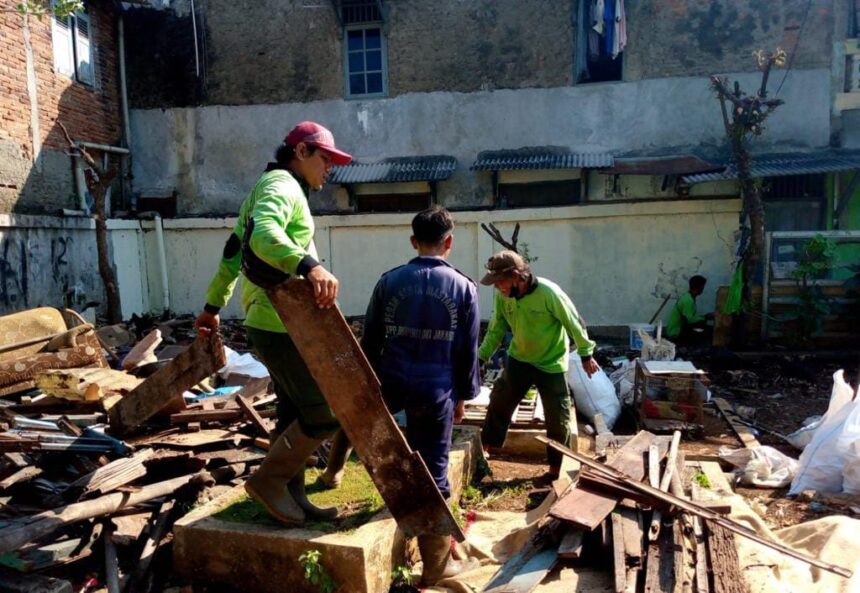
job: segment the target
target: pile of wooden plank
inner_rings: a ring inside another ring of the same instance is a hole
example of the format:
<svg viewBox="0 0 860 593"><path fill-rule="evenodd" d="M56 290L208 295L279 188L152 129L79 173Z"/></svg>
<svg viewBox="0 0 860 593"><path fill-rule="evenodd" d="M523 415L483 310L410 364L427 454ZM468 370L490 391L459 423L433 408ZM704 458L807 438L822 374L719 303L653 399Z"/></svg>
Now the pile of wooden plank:
<svg viewBox="0 0 860 593"><path fill-rule="evenodd" d="M46 570L56 577L59 566L70 575L87 575L110 593L151 591L155 582L154 559L168 559L171 525L200 497L211 498L219 489L238 485L263 458L274 413L269 379L235 378L237 391L202 398L213 374L225 364L223 344L217 334L197 339L187 348L168 347L179 353L166 360L154 361L159 338L154 331L127 354L121 369L73 369L43 372L38 379L39 391L0 399L0 591L76 591L84 589L85 582L42 576ZM133 374L144 365L158 369L144 377ZM191 389L201 394L197 401L185 402Z"/></svg>
<svg viewBox="0 0 860 593"><path fill-rule="evenodd" d="M666 438L642 431L611 452L605 464L542 437L538 438L581 464L549 510L538 532L524 548L504 565L482 591L489 593L530 593L558 563L580 558L607 559L615 593L676 593L739 593L747 590L739 565L734 537L745 537L821 569L848 577L851 571L808 556L765 538L730 518L731 506L722 495L732 491L716 462L686 462L679 450L680 432Z"/></svg>

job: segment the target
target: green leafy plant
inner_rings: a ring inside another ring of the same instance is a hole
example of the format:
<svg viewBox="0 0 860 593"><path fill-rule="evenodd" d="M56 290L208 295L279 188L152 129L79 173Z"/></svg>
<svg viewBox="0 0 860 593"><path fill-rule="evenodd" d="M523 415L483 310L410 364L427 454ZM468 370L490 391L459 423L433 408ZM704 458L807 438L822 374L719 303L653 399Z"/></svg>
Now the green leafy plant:
<svg viewBox="0 0 860 593"><path fill-rule="evenodd" d="M789 336L791 341L800 346L806 343L821 326L822 317L831 312L830 301L821 288L814 280L824 278L835 265L836 253L836 246L834 242L820 234L803 243L797 267L793 273L794 279L798 281L799 293L799 299L797 308L791 317L797 320L797 327Z"/></svg>
<svg viewBox="0 0 860 593"><path fill-rule="evenodd" d="M391 574L392 582L392 587L404 586L411 586L413 583L413 579L410 568L408 566L400 565L393 569Z"/></svg>
<svg viewBox="0 0 860 593"><path fill-rule="evenodd" d="M56 0L54 3L49 0L26 0L15 4L16 11L23 15L33 15L40 19L47 14L52 14L58 18L62 18L78 12L84 11L84 4L82 0Z"/></svg>
<svg viewBox="0 0 860 593"><path fill-rule="evenodd" d="M705 473L699 471L694 474L692 478L695 483L704 488L711 488L711 484L709 479Z"/></svg>
<svg viewBox="0 0 860 593"><path fill-rule="evenodd" d="M333 593L337 588L336 584L322 565L321 560L322 553L318 550L307 550L300 555L298 559L304 570L304 579L315 585L320 593Z"/></svg>
<svg viewBox="0 0 860 593"><path fill-rule="evenodd" d="M462 501L467 504L472 505L480 503L483 499L483 494L481 490L470 484L464 488L461 497Z"/></svg>
<svg viewBox="0 0 860 593"><path fill-rule="evenodd" d="M529 249L529 244L523 241L519 244L518 251L525 261L530 264L539 260L539 256L531 256Z"/></svg>

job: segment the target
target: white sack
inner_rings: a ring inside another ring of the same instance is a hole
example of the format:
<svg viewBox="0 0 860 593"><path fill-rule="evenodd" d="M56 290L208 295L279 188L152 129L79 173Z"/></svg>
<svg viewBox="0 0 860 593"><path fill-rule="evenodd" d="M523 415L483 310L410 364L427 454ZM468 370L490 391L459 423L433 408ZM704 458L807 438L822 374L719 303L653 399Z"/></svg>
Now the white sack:
<svg viewBox="0 0 860 593"><path fill-rule="evenodd" d="M616 395L615 388L606 373L600 369L589 378L585 372L580 357L575 353L571 353L569 359L568 382L572 391L577 411L582 413L592 423L596 414L602 414L607 427L611 430L621 412L621 404Z"/></svg>
<svg viewBox="0 0 860 593"><path fill-rule="evenodd" d="M731 449L727 447L721 447L719 454L720 458L726 460L737 468L741 484L767 488L782 488L789 485L797 472L798 466L798 461L769 446L761 446L752 448Z"/></svg>

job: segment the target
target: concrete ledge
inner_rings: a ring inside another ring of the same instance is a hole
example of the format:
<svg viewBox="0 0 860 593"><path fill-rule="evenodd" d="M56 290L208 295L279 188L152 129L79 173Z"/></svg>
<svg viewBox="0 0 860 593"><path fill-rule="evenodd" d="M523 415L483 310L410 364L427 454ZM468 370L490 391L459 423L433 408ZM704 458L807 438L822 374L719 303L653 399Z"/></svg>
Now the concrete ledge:
<svg viewBox="0 0 860 593"><path fill-rule="evenodd" d="M383 593L389 589L392 569L405 563L406 551L405 538L388 511L384 509L355 531L340 533L324 533L314 530L232 522L217 518L216 514L244 498L244 489L239 486L183 517L174 525L174 567L178 574L191 580L222 583L243 590L258 593L282 593L286 591L316 591L304 578L297 558L304 552L312 549L322 551L322 565L340 587L340 591L362 593ZM452 500L456 501L473 474L480 451L479 429L459 425L455 429L448 473L452 489Z"/></svg>

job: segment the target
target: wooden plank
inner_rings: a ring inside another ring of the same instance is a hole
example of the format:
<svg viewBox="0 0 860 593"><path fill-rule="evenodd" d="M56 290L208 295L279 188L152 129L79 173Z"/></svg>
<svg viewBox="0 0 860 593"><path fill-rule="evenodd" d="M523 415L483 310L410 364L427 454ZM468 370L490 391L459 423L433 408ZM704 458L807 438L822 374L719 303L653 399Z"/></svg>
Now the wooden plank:
<svg viewBox="0 0 860 593"><path fill-rule="evenodd" d="M646 560L644 593L673 593L675 584L674 548L674 536L671 529L662 530L657 542L650 543Z"/></svg>
<svg viewBox="0 0 860 593"><path fill-rule="evenodd" d="M729 424L733 431L746 448L750 448L761 447L760 443L754 434L751 428L740 422L738 422L736 414L732 406L724 399L715 397L711 400Z"/></svg>
<svg viewBox="0 0 860 593"><path fill-rule="evenodd" d="M624 593L627 589L627 569L625 535L620 511L616 510L611 515L612 540L613 554L613 573L615 593Z"/></svg>
<svg viewBox="0 0 860 593"><path fill-rule="evenodd" d="M220 336L216 331L206 336L198 336L192 345L147 379L109 410L111 432L121 435L132 431L165 408L171 406L185 408L183 393L224 366L226 362L223 345Z"/></svg>
<svg viewBox="0 0 860 593"><path fill-rule="evenodd" d="M133 347L124 358L121 365L122 369L128 371L148 363L157 362L158 358L155 354L155 351L162 341L162 335L160 329L155 329L148 334Z"/></svg>
<svg viewBox="0 0 860 593"><path fill-rule="evenodd" d="M623 485L634 489L651 496L656 500L672 504L681 510L701 517L732 532L775 550L795 559L850 579L853 574L852 570L828 563L763 537L753 530L700 505L685 500L633 479L624 473L609 465L601 463L584 455L580 454L557 442L542 436L537 436L536 439L563 453L575 459L584 465L603 473L604 477L617 480Z"/></svg>
<svg viewBox="0 0 860 593"><path fill-rule="evenodd" d="M660 481L660 489L664 492L669 491L670 484L676 467L681 436L680 431L674 431L667 458L666 466ZM656 541L661 527L662 518L662 514L659 509L655 509L653 513L648 535L649 542Z"/></svg>
<svg viewBox="0 0 860 593"><path fill-rule="evenodd" d="M694 542L695 542L695 585L697 593L710 593L710 583L708 567L708 558L706 546L706 539L704 531L703 520L699 517L692 517Z"/></svg>
<svg viewBox="0 0 860 593"><path fill-rule="evenodd" d="M310 372L354 447L388 508L407 537L428 533L451 534L459 541L464 541L465 537L419 454L412 451L383 401L379 382L349 326L338 308L322 309L317 307L310 282L294 278L267 291L268 295Z"/></svg>
<svg viewBox="0 0 860 593"><path fill-rule="evenodd" d="M706 521L707 546L713 578L713 593L749 593L749 589L740 570L738 554L734 535L723 527Z"/></svg>
<svg viewBox="0 0 860 593"><path fill-rule="evenodd" d="M130 483L147 474L147 470L144 466L144 462L153 456L154 452L152 449L144 449L137 452L130 458L121 458L113 461L89 474L82 477L69 485L64 493L79 499L95 493L105 494L120 487Z"/></svg>
<svg viewBox="0 0 860 593"><path fill-rule="evenodd" d="M251 439L246 435L235 431L223 429L206 429L194 433L172 434L148 441L149 444L177 447L180 448L193 448L210 445L217 443L238 445L238 443Z"/></svg>
<svg viewBox="0 0 860 593"><path fill-rule="evenodd" d="M591 531L599 526L613 510L618 502L618 498L610 495L596 493L577 488L570 491L555 504L550 510L550 515ZM644 460L643 456L653 442L654 435L643 431L621 448L608 463L612 467L620 470L634 479L641 479L645 474Z"/></svg>
<svg viewBox="0 0 860 593"><path fill-rule="evenodd" d="M625 593L636 593L645 561L644 538L644 529L642 512L632 506L622 503L617 510L620 516L623 533L625 550L625 560L627 569Z"/></svg>
<svg viewBox="0 0 860 593"><path fill-rule="evenodd" d="M247 417L251 424L262 437L269 437L270 427L247 400L243 397L240 396L236 398L236 402L239 406L245 416Z"/></svg>
<svg viewBox="0 0 860 593"><path fill-rule="evenodd" d="M18 483L30 480L41 475L44 471L36 466L31 466L20 469L0 482L0 490L4 490Z"/></svg>
<svg viewBox="0 0 860 593"><path fill-rule="evenodd" d="M558 557L564 559L575 559L580 557L583 549L584 531L580 529L572 528L568 528L558 548Z"/></svg>
<svg viewBox="0 0 860 593"><path fill-rule="evenodd" d="M30 542L41 538L65 526L79 521L112 514L125 507L130 507L152 499L174 494L176 490L190 483L201 483L208 478L204 471L145 486L135 492L113 493L96 499L64 506L51 510L41 512L25 518L9 521L0 532L0 554L15 550Z"/></svg>
<svg viewBox="0 0 860 593"><path fill-rule="evenodd" d="M239 420L243 417L243 412L238 408L229 408L231 409L202 410L189 410L170 415L170 422L175 425L186 424L193 422L231 422ZM276 415L276 410L272 409L270 410L262 410L257 412L261 417L268 418Z"/></svg>
<svg viewBox="0 0 860 593"><path fill-rule="evenodd" d="M693 553L684 531L681 521L677 520L672 523L674 550L674 593L693 593L694 580L690 576L690 566L692 561Z"/></svg>

